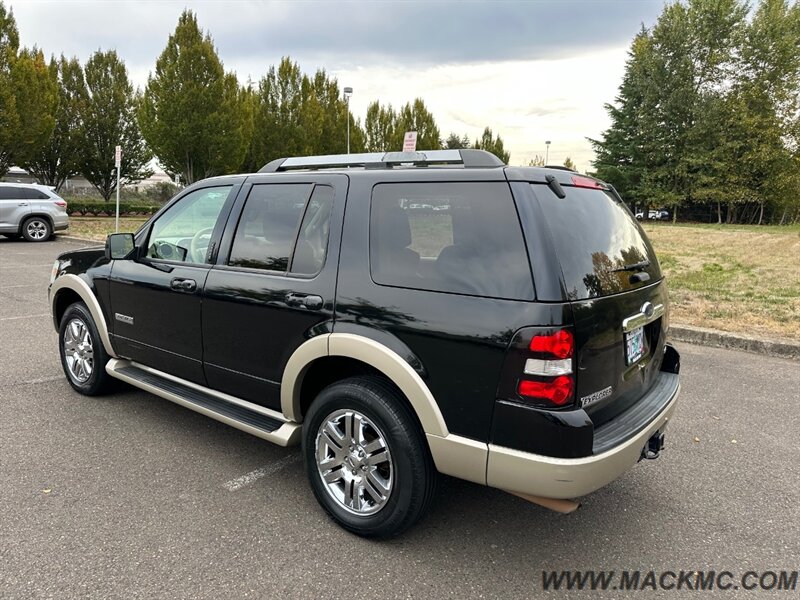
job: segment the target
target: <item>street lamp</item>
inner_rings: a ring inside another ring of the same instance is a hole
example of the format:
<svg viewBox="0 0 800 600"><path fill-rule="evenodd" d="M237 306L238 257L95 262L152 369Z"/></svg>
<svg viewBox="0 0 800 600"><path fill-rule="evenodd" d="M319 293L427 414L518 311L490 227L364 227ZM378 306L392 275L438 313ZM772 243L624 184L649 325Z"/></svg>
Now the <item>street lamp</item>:
<svg viewBox="0 0 800 600"><path fill-rule="evenodd" d="M344 97L346 102L347 108L347 154L350 154L350 134L349 119L350 115L349 106L349 101L353 91L353 87L344 87Z"/></svg>
<svg viewBox="0 0 800 600"><path fill-rule="evenodd" d="M549 147L551 143L549 140L545 142L546 146L546 152L545 165L549 164Z"/></svg>

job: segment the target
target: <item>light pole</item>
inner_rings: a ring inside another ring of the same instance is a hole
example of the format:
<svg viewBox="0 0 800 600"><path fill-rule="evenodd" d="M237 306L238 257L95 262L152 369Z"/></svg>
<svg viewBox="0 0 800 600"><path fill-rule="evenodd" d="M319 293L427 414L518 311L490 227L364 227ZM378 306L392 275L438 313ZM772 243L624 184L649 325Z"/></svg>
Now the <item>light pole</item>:
<svg viewBox="0 0 800 600"><path fill-rule="evenodd" d="M344 97L346 102L347 108L347 114L346 118L347 122L347 154L350 154L350 135L349 118L350 114L349 107L349 101L353 91L352 87L344 87Z"/></svg>
<svg viewBox="0 0 800 600"><path fill-rule="evenodd" d="M549 147L551 143L549 140L545 142L546 146L546 152L545 165L548 165L549 163Z"/></svg>

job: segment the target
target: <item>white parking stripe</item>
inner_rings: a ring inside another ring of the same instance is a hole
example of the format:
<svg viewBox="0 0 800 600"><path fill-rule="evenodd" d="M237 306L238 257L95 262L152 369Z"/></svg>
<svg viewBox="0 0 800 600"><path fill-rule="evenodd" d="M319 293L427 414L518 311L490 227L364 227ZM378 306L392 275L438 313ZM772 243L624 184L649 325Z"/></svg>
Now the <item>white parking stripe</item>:
<svg viewBox="0 0 800 600"><path fill-rule="evenodd" d="M5 317L0 317L0 321L15 320L33 318L48 317L51 315L48 313L41 313L43 314L27 315L23 316Z"/></svg>
<svg viewBox="0 0 800 600"><path fill-rule="evenodd" d="M236 491L266 476L277 472L291 464L300 460L301 454L297 453L285 457L271 464L248 473L242 476L223 484L223 486L231 492Z"/></svg>
<svg viewBox="0 0 800 600"><path fill-rule="evenodd" d="M42 284L38 283L34 284L30 284L12 285L4 285L0 286L0 291L8 289L16 288L33 287L41 287Z"/></svg>

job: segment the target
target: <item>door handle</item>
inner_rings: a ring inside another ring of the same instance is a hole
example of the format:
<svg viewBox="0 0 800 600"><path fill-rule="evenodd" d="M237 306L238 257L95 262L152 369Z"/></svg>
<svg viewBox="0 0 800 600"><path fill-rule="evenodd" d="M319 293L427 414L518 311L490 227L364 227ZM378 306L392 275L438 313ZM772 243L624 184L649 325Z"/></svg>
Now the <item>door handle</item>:
<svg viewBox="0 0 800 600"><path fill-rule="evenodd" d="M175 278L170 281L170 286L173 290L185 292L190 293L196 291L197 287L196 281L191 279Z"/></svg>
<svg viewBox="0 0 800 600"><path fill-rule="evenodd" d="M285 301L287 305L304 307L310 310L318 310L322 308L324 304L323 297L316 295L310 295L295 293L288 293L285 297Z"/></svg>
<svg viewBox="0 0 800 600"><path fill-rule="evenodd" d="M26 202L22 202L18 203L18 206L26 206L29 204Z"/></svg>

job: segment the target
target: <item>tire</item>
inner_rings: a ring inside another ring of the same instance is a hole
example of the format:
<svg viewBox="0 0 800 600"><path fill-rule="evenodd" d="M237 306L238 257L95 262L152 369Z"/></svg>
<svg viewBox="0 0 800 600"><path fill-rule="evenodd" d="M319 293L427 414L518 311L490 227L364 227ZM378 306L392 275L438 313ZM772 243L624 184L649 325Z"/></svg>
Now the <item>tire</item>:
<svg viewBox="0 0 800 600"><path fill-rule="evenodd" d="M355 377L335 383L322 390L312 404L304 421L302 450L308 478L315 497L328 514L346 530L363 537L382 538L394 536L406 530L422 518L430 507L437 486L438 476L422 431L414 415L399 392L386 381L378 377Z"/></svg>
<svg viewBox="0 0 800 600"><path fill-rule="evenodd" d="M69 306L62 317L59 329L59 346L62 368L71 386L81 394L89 396L101 395L111 391L114 381L105 370L109 357L104 348L94 321L86 305L77 301Z"/></svg>
<svg viewBox="0 0 800 600"><path fill-rule="evenodd" d="M42 217L31 217L24 221L21 232L23 237L30 242L43 242L49 240L53 233L53 229L48 220Z"/></svg>

